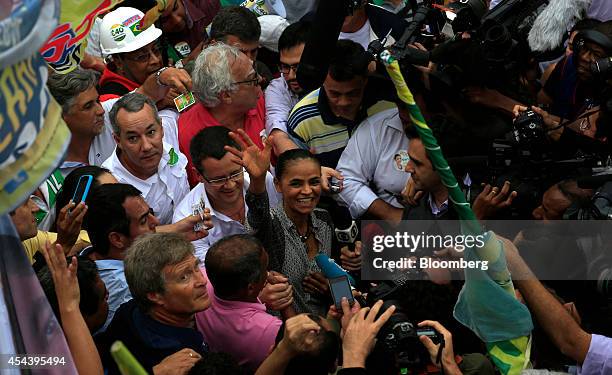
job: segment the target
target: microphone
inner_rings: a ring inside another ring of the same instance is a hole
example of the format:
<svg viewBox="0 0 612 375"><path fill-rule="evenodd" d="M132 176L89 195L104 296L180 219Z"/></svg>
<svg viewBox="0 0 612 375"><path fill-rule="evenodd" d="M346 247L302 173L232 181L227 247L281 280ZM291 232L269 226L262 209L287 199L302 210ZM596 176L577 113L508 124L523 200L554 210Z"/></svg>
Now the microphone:
<svg viewBox="0 0 612 375"><path fill-rule="evenodd" d="M336 46L345 17L347 14L347 7L344 0L327 0L319 2L313 22L318 27L313 27L310 32L308 39L305 45L297 71L297 80L300 86L307 92L313 91L321 86L327 74L330 61Z"/></svg>
<svg viewBox="0 0 612 375"><path fill-rule="evenodd" d="M325 277L329 279L338 277L346 275L348 277L349 281L354 288L357 285L355 280L349 273L336 263L333 259L330 258L325 254L322 253L315 256L315 261L321 270Z"/></svg>
<svg viewBox="0 0 612 375"><path fill-rule="evenodd" d="M330 212L335 229L335 234L338 241L342 244L353 244L357 240L359 232L358 227L356 223L352 218L349 211L346 207L335 205L337 206L330 209Z"/></svg>

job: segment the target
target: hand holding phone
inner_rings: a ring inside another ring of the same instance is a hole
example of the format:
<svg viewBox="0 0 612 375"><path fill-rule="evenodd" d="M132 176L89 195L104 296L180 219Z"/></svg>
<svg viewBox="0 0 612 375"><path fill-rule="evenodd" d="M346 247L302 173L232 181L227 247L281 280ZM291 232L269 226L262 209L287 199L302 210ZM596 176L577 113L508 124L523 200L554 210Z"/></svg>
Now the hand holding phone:
<svg viewBox="0 0 612 375"><path fill-rule="evenodd" d="M72 201L77 205L80 203L85 201L89 192L91 185L93 181L93 175L84 175L79 178L77 185L72 198Z"/></svg>
<svg viewBox="0 0 612 375"><path fill-rule="evenodd" d="M354 299L349 281L347 275L343 275L338 277L329 279L328 281L329 283L330 289L334 302L335 306L338 311L342 311L341 301L343 297L346 297L351 307L354 303Z"/></svg>

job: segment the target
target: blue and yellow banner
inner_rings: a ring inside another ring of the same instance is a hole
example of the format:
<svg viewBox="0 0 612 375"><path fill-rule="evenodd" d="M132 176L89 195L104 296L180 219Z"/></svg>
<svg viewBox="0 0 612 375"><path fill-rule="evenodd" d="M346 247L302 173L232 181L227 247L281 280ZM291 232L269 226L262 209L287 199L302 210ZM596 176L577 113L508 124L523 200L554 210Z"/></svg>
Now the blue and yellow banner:
<svg viewBox="0 0 612 375"><path fill-rule="evenodd" d="M0 213L7 212L23 202L48 176L60 163L67 147L70 135L67 127L61 117L61 109L49 93L45 85L48 73L47 66L39 54L35 53L31 57L0 71L0 170Z"/></svg>

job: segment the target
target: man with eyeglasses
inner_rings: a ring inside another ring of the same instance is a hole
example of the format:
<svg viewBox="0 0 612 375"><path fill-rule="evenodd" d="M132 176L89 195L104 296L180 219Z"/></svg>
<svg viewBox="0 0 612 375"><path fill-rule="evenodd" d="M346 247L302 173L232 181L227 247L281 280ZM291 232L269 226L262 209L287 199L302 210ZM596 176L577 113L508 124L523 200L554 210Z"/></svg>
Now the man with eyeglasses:
<svg viewBox="0 0 612 375"><path fill-rule="evenodd" d="M221 42L236 47L252 61L255 69L264 79L261 84L264 88L273 77L269 69L264 63L257 61L257 57L259 46L259 41L261 34L261 26L257 17L254 13L242 6L230 6L222 8L213 20L210 29L210 34L211 42Z"/></svg>
<svg viewBox="0 0 612 375"><path fill-rule="evenodd" d="M235 158L225 150L225 146L240 148L229 136L230 130L222 126L212 126L202 130L190 141L190 151L199 182L176 207L172 222L177 222L192 214L195 207L209 208L212 219L213 227L208 229L208 236L192 242L195 248L195 256L203 261L209 248L219 240L230 235L246 233L245 226L245 220L247 212L244 196L249 184L249 176L231 160ZM272 175L268 172L266 179L266 187L272 207L276 205L280 200L274 187Z"/></svg>
<svg viewBox="0 0 612 375"><path fill-rule="evenodd" d="M280 57L279 69L283 76L272 80L265 91L266 111L266 128L267 134L274 135L274 142L275 154L280 155L284 150L296 148L287 133L287 122L290 113L293 108L298 102L303 94L303 90L298 83L296 75L297 70L311 26L310 22L300 21L289 26L284 30L279 39L278 46Z"/></svg>
<svg viewBox="0 0 612 375"><path fill-rule="evenodd" d="M100 43L103 54L107 56L107 65L103 72L98 85L98 91L102 102L110 99L119 97L137 89L150 77L154 77L159 86L177 86L167 79L162 79L162 74L167 68L163 67L162 55L158 43L158 38L162 35L162 31L153 25L141 31L144 13L135 8L125 7L120 7L106 15L101 22L100 31ZM172 67L172 72L181 76L181 81L187 83L189 79L188 74ZM178 91L187 91L182 87L173 87Z"/></svg>
<svg viewBox="0 0 612 375"><path fill-rule="evenodd" d="M223 126L233 131L242 128L259 147L263 148L262 137L265 137L265 105L262 92L258 84L260 79L250 59L236 48L222 43L218 43L205 48L196 61L192 75L194 84L194 93L200 102L193 105L190 109L179 116L178 125L178 132L180 151L188 157L187 173L190 186L195 186L200 180L190 156L190 140L203 129L212 126Z"/></svg>
<svg viewBox="0 0 612 375"><path fill-rule="evenodd" d="M163 141L164 131L155 104L150 98L138 93L129 93L115 103L109 114L114 137L117 147L114 153L102 164L121 182L131 184L141 191L146 201L153 209L162 224L170 224L172 219L175 205L182 200L189 190L185 168L187 164L185 156Z"/></svg>

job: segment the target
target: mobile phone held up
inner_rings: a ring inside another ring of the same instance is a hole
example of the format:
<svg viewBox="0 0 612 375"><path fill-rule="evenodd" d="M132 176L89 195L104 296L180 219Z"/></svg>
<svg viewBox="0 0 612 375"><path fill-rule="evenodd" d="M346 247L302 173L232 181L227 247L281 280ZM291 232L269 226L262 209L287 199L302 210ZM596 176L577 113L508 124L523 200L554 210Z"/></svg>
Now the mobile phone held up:
<svg viewBox="0 0 612 375"><path fill-rule="evenodd" d="M76 206L80 203L85 201L90 190L93 179L93 175L82 175L79 179L75 190L72 199Z"/></svg>
<svg viewBox="0 0 612 375"><path fill-rule="evenodd" d="M342 310L341 302L343 297L346 297L351 307L354 303L354 299L349 281L346 275L341 276L329 279L328 280L332 296L337 310L340 311Z"/></svg>

